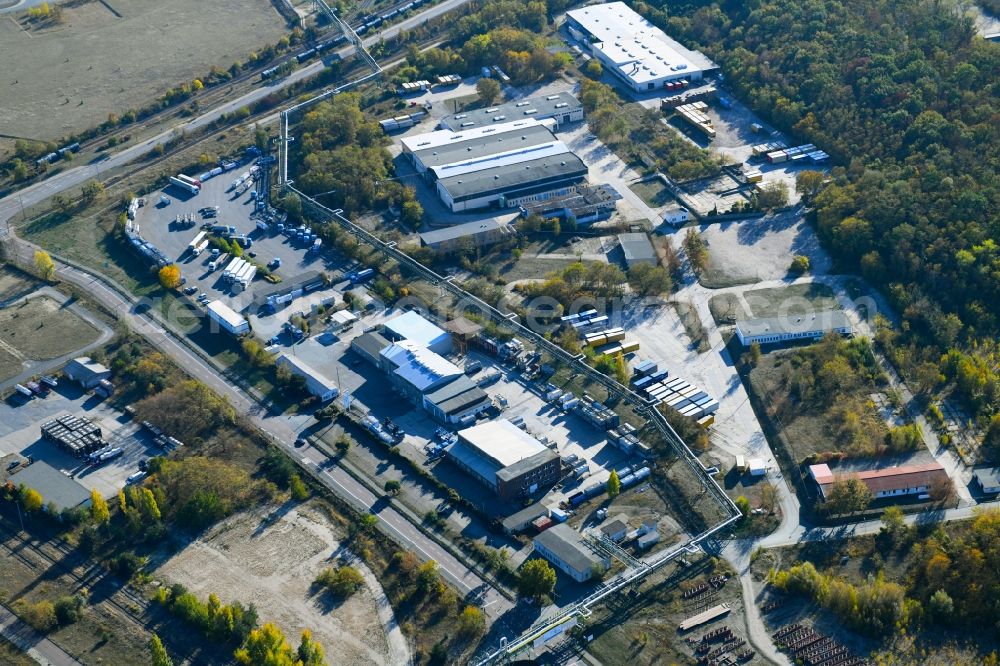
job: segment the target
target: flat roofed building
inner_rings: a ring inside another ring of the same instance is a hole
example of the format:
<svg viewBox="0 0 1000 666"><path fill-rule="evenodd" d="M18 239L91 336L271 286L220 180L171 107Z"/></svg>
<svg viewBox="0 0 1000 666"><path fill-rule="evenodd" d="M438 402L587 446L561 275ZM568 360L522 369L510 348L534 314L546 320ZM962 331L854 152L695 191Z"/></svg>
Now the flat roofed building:
<svg viewBox="0 0 1000 666"><path fill-rule="evenodd" d="M42 495L43 505L47 511L50 505L60 512L90 505L91 499L89 490L57 469L42 461L36 461L26 467L23 467L10 477L10 481L16 486L23 484L28 488L35 490Z"/></svg>
<svg viewBox="0 0 1000 666"><path fill-rule="evenodd" d="M339 389L331 380L313 368L304 361L293 355L283 353L277 357L276 364L280 367L286 367L292 374L302 377L305 381L306 388L310 394L317 397L320 401L325 402L335 399L339 394Z"/></svg>
<svg viewBox="0 0 1000 666"><path fill-rule="evenodd" d="M549 508L539 503L535 503L509 516L503 520L501 524L506 534L513 535L526 529L537 519L543 517L548 517L550 513Z"/></svg>
<svg viewBox="0 0 1000 666"><path fill-rule="evenodd" d="M742 346L749 346L754 343L762 344L773 344L796 340L818 339L831 332L849 336L852 332L852 327L846 314L838 309L818 313L736 321L736 332Z"/></svg>
<svg viewBox="0 0 1000 666"><path fill-rule="evenodd" d="M572 34L589 45L591 51L603 65L637 93L662 88L665 83L682 79L701 80L705 73L718 69L717 65L700 53L687 49L622 2L610 2L571 10L566 13L568 26Z"/></svg>
<svg viewBox="0 0 1000 666"><path fill-rule="evenodd" d="M478 127L497 125L506 121L529 117L537 120L552 119L557 127L582 120L584 116L584 110L579 100L569 92L561 92L555 94L510 102L482 109L469 110L443 117L439 124L440 128L460 131Z"/></svg>
<svg viewBox="0 0 1000 666"><path fill-rule="evenodd" d="M249 331L249 322L241 315L220 300L216 300L209 303L207 307L209 318L223 329L234 335L240 335Z"/></svg>
<svg viewBox="0 0 1000 666"><path fill-rule="evenodd" d="M977 483L980 487L983 493L988 494L995 494L1000 493L1000 468L995 467L983 468L975 469L973 475Z"/></svg>
<svg viewBox="0 0 1000 666"><path fill-rule="evenodd" d="M425 232L420 234L421 245L438 251L447 252L462 248L464 244L469 243L475 247L483 247L497 243L516 235L515 228L510 223L494 218L452 226Z"/></svg>
<svg viewBox="0 0 1000 666"><path fill-rule="evenodd" d="M79 383L83 388L87 389L95 387L103 380L107 380L111 375L111 370L102 364L95 362L89 357L79 357L69 361L64 368L64 372L70 379Z"/></svg>
<svg viewBox="0 0 1000 666"><path fill-rule="evenodd" d="M436 167L465 162L493 155L532 147L553 142L555 138L550 129L551 123L542 123L531 118L520 121L502 123L492 127L482 127L462 131L440 130L402 139L403 154L408 155L419 173L424 174Z"/></svg>
<svg viewBox="0 0 1000 666"><path fill-rule="evenodd" d="M423 396L464 375L463 370L441 356L420 344L409 340L402 340L391 345L380 352L381 364L384 370L388 372L393 382L405 392L412 402L418 405L423 405Z"/></svg>
<svg viewBox="0 0 1000 666"><path fill-rule="evenodd" d="M269 305L273 307L286 303L306 293L325 286L325 282L321 271L315 270L308 270L292 278L283 280L279 283L264 285L254 289L253 304L258 307Z"/></svg>
<svg viewBox="0 0 1000 666"><path fill-rule="evenodd" d="M560 141L558 146L550 146L544 151L539 151L532 160L527 152L514 156L501 156L480 162L486 168L440 178L436 185L439 196L444 204L454 213L491 207L507 208L566 194L587 177L588 169L581 159L567 149Z"/></svg>
<svg viewBox="0 0 1000 666"><path fill-rule="evenodd" d="M477 415L489 408L492 403L488 395L472 380L464 375L448 383L423 397L423 406L434 418L443 423L458 423L468 417Z"/></svg>
<svg viewBox="0 0 1000 666"><path fill-rule="evenodd" d="M606 571L610 566L609 559L597 555L585 542L583 537L565 522L549 528L533 539L536 552L577 582L584 582L590 579L596 574Z"/></svg>
<svg viewBox="0 0 1000 666"><path fill-rule="evenodd" d="M657 263L657 255L647 234L639 232L618 234L618 240L623 252L626 265L629 269L640 264L646 264L655 266Z"/></svg>
<svg viewBox="0 0 1000 666"><path fill-rule="evenodd" d="M621 194L610 184L588 185L580 184L574 187L567 194L549 197L538 201L526 202L521 205L521 214L525 217L535 214L548 218L566 219L572 217L580 224L586 224L608 218L616 210L618 201L622 199Z"/></svg>
<svg viewBox="0 0 1000 666"><path fill-rule="evenodd" d="M816 483L824 500L835 483L851 478L857 478L863 482L877 499L927 493L935 484L951 484L946 470L938 462L930 463L892 467L875 470L833 472L827 464L810 465L809 470L810 475Z"/></svg>
<svg viewBox="0 0 1000 666"><path fill-rule="evenodd" d="M409 156L418 172L435 184L441 201L454 212L493 207L505 208L566 193L585 178L587 169L583 162L551 133L553 122L528 119L458 132L442 130L402 139L403 153Z"/></svg>
<svg viewBox="0 0 1000 666"><path fill-rule="evenodd" d="M389 347L392 343L376 331L370 331L354 338L351 343L351 349L360 356L377 367L380 367L380 355L383 350Z"/></svg>
<svg viewBox="0 0 1000 666"><path fill-rule="evenodd" d="M412 311L402 314L384 323L382 327L382 334L391 341L409 340L440 354L445 354L451 352L451 339L446 332L416 312Z"/></svg>
<svg viewBox="0 0 1000 666"><path fill-rule="evenodd" d="M499 419L459 431L457 441L446 449L446 453L451 460L496 492L502 499L511 500L529 495L553 483L558 479L560 465L559 456L506 419Z"/></svg>

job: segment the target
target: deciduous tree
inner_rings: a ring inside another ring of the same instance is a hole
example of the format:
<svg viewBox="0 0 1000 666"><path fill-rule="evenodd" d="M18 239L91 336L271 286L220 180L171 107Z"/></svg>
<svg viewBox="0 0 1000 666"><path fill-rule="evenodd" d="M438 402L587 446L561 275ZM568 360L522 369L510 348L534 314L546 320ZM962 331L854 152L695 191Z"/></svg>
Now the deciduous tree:
<svg viewBox="0 0 1000 666"><path fill-rule="evenodd" d="M160 284L166 289L176 289L180 284L181 272L180 267L175 264L171 264L160 268L158 275Z"/></svg>
<svg viewBox="0 0 1000 666"><path fill-rule="evenodd" d="M528 561L521 567L518 577L518 590L522 596L534 598L541 598L549 596L555 587L556 579L556 572L546 560L536 558Z"/></svg>
<svg viewBox="0 0 1000 666"><path fill-rule="evenodd" d="M616 470L612 470L607 481L606 485L608 496L613 499L619 495L621 490L621 483L618 474Z"/></svg>

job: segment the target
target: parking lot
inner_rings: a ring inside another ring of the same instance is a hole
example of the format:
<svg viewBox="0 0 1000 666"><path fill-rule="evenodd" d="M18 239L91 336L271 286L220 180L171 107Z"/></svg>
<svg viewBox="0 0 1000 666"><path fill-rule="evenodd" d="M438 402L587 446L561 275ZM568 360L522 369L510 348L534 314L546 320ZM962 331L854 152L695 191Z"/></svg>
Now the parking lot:
<svg viewBox="0 0 1000 666"><path fill-rule="evenodd" d="M222 280L223 265L211 271L209 265L214 259L209 247L196 257L187 248L205 223L235 228L235 235L244 235L252 241L243 256L265 266L278 258L281 266L272 272L286 280L308 270L336 271L340 268L326 252L307 252L307 247L272 229L266 232L258 228L256 220L251 217L254 207L251 197L253 186L239 196L230 188L234 180L249 170L253 163L244 161L234 170L204 181L200 192L195 196L171 184L146 196L147 205L139 209L136 219L141 235L178 264L187 287L194 287L192 294L205 293L209 300L221 299L239 313L251 304L255 287L268 284L259 275L246 291L234 294ZM215 217L205 218L200 210L218 206ZM177 217L194 216L194 223L177 223ZM169 198L170 204L161 203L161 196Z"/></svg>
<svg viewBox="0 0 1000 666"><path fill-rule="evenodd" d="M16 398L0 404L0 455L17 454L47 463L74 478L87 489L96 488L104 497L113 497L124 484L128 476L139 471L139 461L163 453L153 443L151 437L126 415L110 407L102 399L84 392L76 385L64 380L47 397L34 399L23 403ZM95 466L62 450L52 442L42 439L40 429L43 423L67 414L88 418L100 425L104 441L111 445L125 449L122 455L102 465Z"/></svg>

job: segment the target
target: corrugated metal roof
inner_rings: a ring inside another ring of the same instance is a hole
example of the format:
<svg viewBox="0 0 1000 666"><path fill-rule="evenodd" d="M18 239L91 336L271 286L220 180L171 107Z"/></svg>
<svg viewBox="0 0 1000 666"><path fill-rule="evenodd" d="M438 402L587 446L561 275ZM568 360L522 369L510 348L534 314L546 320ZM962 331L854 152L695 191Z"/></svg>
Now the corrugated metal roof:
<svg viewBox="0 0 1000 666"><path fill-rule="evenodd" d="M42 461L35 461L31 465L22 468L10 477L15 486L22 484L40 493L46 505L51 502L60 511L74 508L90 501L90 492L80 484L50 465Z"/></svg>
<svg viewBox="0 0 1000 666"><path fill-rule="evenodd" d="M384 331L391 336L414 342L425 347L429 347L447 337L447 333L437 326L417 313L410 311L386 322L383 326Z"/></svg>
<svg viewBox="0 0 1000 666"><path fill-rule="evenodd" d="M449 377L458 377L464 374L461 369L446 359L422 345L410 340L403 340L381 351L381 355L396 366L395 374L419 391L425 391Z"/></svg>

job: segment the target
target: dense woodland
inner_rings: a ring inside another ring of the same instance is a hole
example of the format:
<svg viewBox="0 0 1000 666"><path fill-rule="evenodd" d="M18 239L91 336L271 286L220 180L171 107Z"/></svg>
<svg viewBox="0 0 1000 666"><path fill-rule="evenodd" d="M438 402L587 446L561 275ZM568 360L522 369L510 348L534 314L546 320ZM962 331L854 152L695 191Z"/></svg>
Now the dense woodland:
<svg viewBox="0 0 1000 666"><path fill-rule="evenodd" d="M833 183L816 198L816 221L822 239L847 270L857 270L885 290L905 319L905 334L893 351L904 372L929 362L939 365L946 379L954 379L964 401L977 413L990 414L1000 405L999 356L994 339L1000 327L1000 126L998 101L1000 47L975 36L973 23L954 0L752 0L717 3L634 2L634 7L671 32L703 49L722 65L729 87L775 125L828 151L843 168L833 170Z"/></svg>

